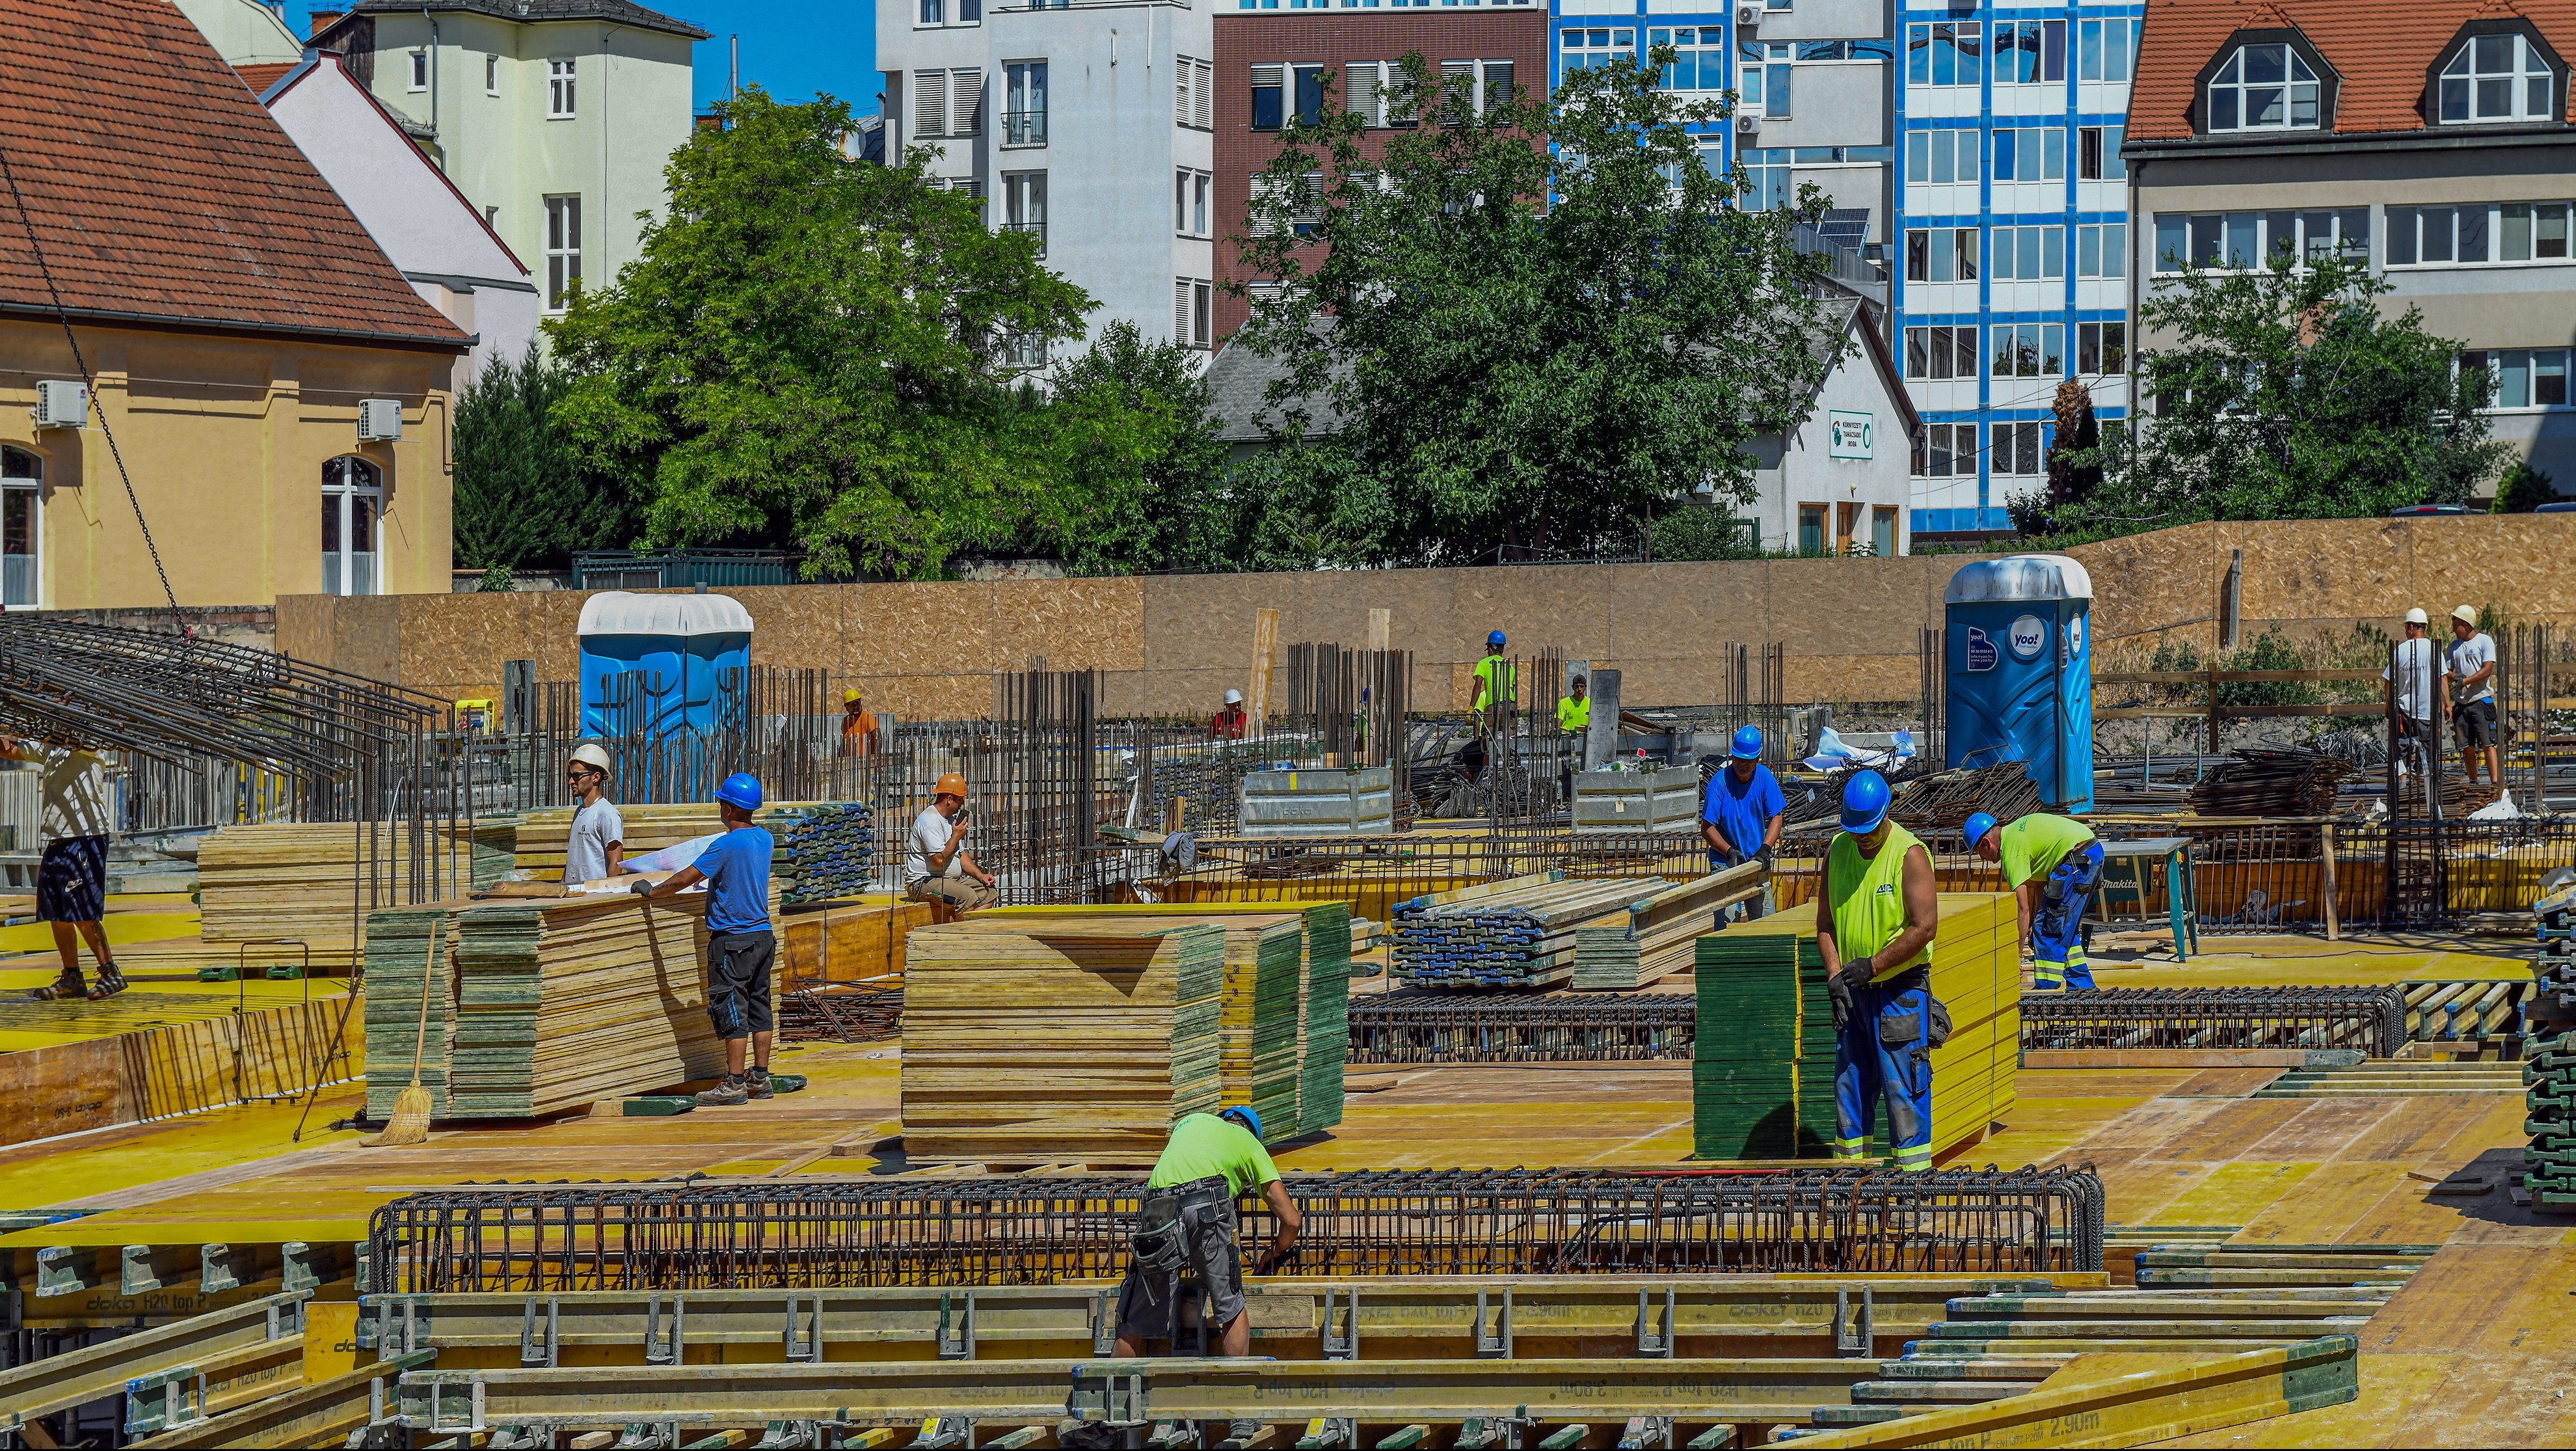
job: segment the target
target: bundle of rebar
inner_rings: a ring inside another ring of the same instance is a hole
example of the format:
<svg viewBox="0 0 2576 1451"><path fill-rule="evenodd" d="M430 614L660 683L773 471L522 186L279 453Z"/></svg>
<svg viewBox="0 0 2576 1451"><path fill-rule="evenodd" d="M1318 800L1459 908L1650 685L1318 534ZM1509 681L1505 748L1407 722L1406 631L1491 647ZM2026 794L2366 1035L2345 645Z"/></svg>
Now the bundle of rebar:
<svg viewBox="0 0 2576 1451"><path fill-rule="evenodd" d="M2021 762L2005 762L1985 767L1943 771L1903 784L1890 807L1890 815L1909 830L1951 832L1961 828L1969 815L1982 810L2007 823L2039 809L2038 789ZM1836 789L1827 798L1838 806L1841 793Z"/></svg>
<svg viewBox="0 0 2576 1451"><path fill-rule="evenodd" d="M776 1011L777 1035L781 1041L858 1043L890 1039L901 1032L903 993L901 987L827 986L794 989L780 994Z"/></svg>
<svg viewBox="0 0 2576 1451"><path fill-rule="evenodd" d="M780 883L782 905L795 905L863 894L872 889L876 865L873 808L865 804L823 803L803 808L777 835L772 871Z"/></svg>
<svg viewBox="0 0 2576 1451"><path fill-rule="evenodd" d="M1545 987L1566 983L1574 976L1579 927L1613 918L1624 928L1629 907L1666 889L1661 879L1615 878L1607 880L1541 880L1476 889L1445 903L1438 895L1401 902L1393 909L1392 972L1400 980L1428 986Z"/></svg>
<svg viewBox="0 0 2576 1451"><path fill-rule="evenodd" d="M2304 1048L2361 1050L2374 1057L2391 1057L2407 1040L2407 1006L2398 986L2248 987L2086 990L2027 994L2020 999L2022 1048L2110 1050Z"/></svg>
<svg viewBox="0 0 2576 1451"><path fill-rule="evenodd" d="M1784 1273L1988 1274L2100 1270L2102 1265L2104 1188L2090 1169L1949 1169L1907 1174L1840 1165L1748 1171L1418 1170L1288 1174L1285 1182L1304 1219L1297 1252L1280 1273L1319 1278L1444 1275ZM408 1195L377 1208L370 1227L371 1284L378 1293L553 1292L1058 1283L1119 1277L1127 1268L1141 1182L1132 1176L1067 1175L915 1180L876 1178L755 1185L738 1182L463 1186ZM1256 1205L1242 1219L1242 1249L1257 1258L1276 1235L1272 1213Z"/></svg>
<svg viewBox="0 0 2576 1451"><path fill-rule="evenodd" d="M2408 1038L2428 1042L2474 1042L2505 1035L2514 1024L2527 984L2503 980L2410 980L2400 985L2405 999Z"/></svg>
<svg viewBox="0 0 2576 1451"><path fill-rule="evenodd" d="M2233 761L2207 771L2187 795L2193 813L2204 816L2267 817L2320 817L2334 814L2340 783L2359 769L2336 756L2314 751L2288 750L2250 750L2239 753Z"/></svg>
<svg viewBox="0 0 2576 1451"><path fill-rule="evenodd" d="M1684 993L1558 994L1538 997L1397 993L1354 999L1349 1009L1351 1064L1522 1063L1665 1060L1689 1061L1695 1020L1693 997Z"/></svg>

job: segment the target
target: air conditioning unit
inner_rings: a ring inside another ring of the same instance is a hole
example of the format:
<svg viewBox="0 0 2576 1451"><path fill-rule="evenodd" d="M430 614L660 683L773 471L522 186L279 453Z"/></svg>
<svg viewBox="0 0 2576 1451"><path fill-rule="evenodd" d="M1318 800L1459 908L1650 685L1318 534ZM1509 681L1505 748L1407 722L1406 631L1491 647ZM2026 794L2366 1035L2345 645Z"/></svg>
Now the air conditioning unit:
<svg viewBox="0 0 2576 1451"><path fill-rule="evenodd" d="M1740 135L1757 135L1761 128L1761 119L1758 115L1748 114L1738 114L1735 118L1735 130Z"/></svg>
<svg viewBox="0 0 2576 1451"><path fill-rule="evenodd" d="M1764 15L1765 7L1762 3L1746 3L1738 5L1737 12L1737 25L1744 27L1758 27Z"/></svg>
<svg viewBox="0 0 2576 1451"><path fill-rule="evenodd" d="M398 442L402 435L402 405L397 399L365 399L360 401L357 434L360 442Z"/></svg>
<svg viewBox="0 0 2576 1451"><path fill-rule="evenodd" d="M73 380L44 380L37 383L37 400L33 411L36 428L80 428L85 426L89 400L88 387L84 382Z"/></svg>

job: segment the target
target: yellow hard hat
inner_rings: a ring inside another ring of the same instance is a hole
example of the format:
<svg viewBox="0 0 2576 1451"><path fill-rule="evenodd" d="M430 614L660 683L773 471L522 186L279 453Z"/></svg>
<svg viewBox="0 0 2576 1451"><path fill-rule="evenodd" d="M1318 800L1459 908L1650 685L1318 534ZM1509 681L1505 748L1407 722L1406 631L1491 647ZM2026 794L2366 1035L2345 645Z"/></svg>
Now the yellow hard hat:
<svg viewBox="0 0 2576 1451"><path fill-rule="evenodd" d="M861 700L861 692L855 688L849 688L844 691L843 699L845 704L856 703Z"/></svg>
<svg viewBox="0 0 2576 1451"><path fill-rule="evenodd" d="M937 777L934 787L934 796L949 795L964 799L968 793L965 779L960 773L950 772Z"/></svg>

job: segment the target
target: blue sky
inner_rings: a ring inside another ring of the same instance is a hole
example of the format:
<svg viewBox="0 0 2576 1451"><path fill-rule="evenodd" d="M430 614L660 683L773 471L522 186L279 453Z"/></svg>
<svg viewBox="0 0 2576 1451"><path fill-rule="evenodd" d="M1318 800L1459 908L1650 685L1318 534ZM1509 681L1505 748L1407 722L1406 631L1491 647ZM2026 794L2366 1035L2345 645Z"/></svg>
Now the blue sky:
<svg viewBox="0 0 2576 1451"><path fill-rule="evenodd" d="M726 93L730 35L740 35L742 76L746 85L757 82L782 100L805 100L824 90L850 103L858 114L874 114L882 82L874 57L874 9L868 0L641 0L646 4L712 32L713 38L698 45L695 58L696 101L701 108Z"/></svg>

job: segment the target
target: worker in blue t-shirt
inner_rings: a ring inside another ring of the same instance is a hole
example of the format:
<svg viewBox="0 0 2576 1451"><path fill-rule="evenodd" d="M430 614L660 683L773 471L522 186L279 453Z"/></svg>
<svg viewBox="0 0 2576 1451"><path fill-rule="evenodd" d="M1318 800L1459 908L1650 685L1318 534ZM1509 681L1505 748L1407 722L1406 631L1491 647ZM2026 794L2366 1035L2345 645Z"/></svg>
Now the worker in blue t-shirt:
<svg viewBox="0 0 2576 1451"><path fill-rule="evenodd" d="M1785 815L1785 797L1774 775L1759 761L1765 739L1758 727L1747 725L1735 732L1728 764L1713 775L1706 787L1701 831L1710 849L1712 872L1758 859L1768 865ZM1740 905L1742 917L1758 917L1764 913L1763 898Z"/></svg>
<svg viewBox="0 0 2576 1451"><path fill-rule="evenodd" d="M725 1043L727 1066L722 1083L695 1095L702 1106L733 1106L774 1096L770 1067L774 1027L770 980L776 941L766 909L774 839L752 820L762 801L762 785L749 773L734 773L715 792L725 832L694 861L659 885L639 880L632 892L648 899L673 895L703 880L708 884L707 1007L715 1030Z"/></svg>

